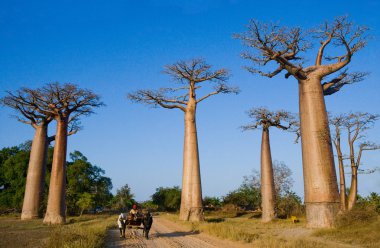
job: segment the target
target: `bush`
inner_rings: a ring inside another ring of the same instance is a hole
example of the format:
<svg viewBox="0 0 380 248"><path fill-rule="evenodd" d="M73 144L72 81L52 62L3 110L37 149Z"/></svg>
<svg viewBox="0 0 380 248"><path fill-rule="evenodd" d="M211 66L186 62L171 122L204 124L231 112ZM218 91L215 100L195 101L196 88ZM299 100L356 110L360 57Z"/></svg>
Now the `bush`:
<svg viewBox="0 0 380 248"><path fill-rule="evenodd" d="M369 223L373 222L377 220L378 215L373 206L364 204L356 204L356 206L350 211L345 212L339 215L338 216L336 222L337 227L345 227L357 224L362 224Z"/></svg>
<svg viewBox="0 0 380 248"><path fill-rule="evenodd" d="M152 196L152 203L158 206L158 209L162 211L175 211L179 210L181 202L181 189L177 186L170 188L169 187L165 188L161 187L156 189L156 191Z"/></svg>
<svg viewBox="0 0 380 248"><path fill-rule="evenodd" d="M221 200L217 197L208 197L206 196L203 200L203 205L205 210L216 210L220 209L222 205Z"/></svg>
<svg viewBox="0 0 380 248"><path fill-rule="evenodd" d="M302 202L300 197L298 196L293 192L290 192L285 195L277 198L277 214L279 218L288 218L291 216L298 216L303 215L303 207Z"/></svg>

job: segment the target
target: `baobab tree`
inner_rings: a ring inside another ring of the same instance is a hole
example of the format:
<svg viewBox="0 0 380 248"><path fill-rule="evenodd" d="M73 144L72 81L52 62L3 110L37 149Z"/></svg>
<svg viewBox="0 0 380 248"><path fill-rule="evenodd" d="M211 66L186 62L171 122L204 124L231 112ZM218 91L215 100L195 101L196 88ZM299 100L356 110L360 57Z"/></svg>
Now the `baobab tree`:
<svg viewBox="0 0 380 248"><path fill-rule="evenodd" d="M359 112L357 113L341 114L334 116L329 116L330 124L333 128L333 133L332 138L337 154L339 166L340 188L341 210L351 210L356 203L358 182L358 174L374 173L376 169L363 170L359 169L363 153L363 151L374 150L380 149L380 146L368 141L365 141L359 144L359 150L357 154L355 154L355 143L360 140L362 140L367 136L363 133L368 129L371 128L377 119L378 121L379 115L370 114L368 113ZM344 160L350 160L350 165L351 183L348 200L347 198L344 165ZM349 150L349 156L345 156L342 151L341 144L341 137L343 132L347 132L347 138Z"/></svg>
<svg viewBox="0 0 380 248"><path fill-rule="evenodd" d="M356 156L355 153L355 142L362 139L366 136L362 133L373 126L374 122L379 119L379 115L370 114L368 113L359 112L357 113L351 113L347 115L343 125L347 128L348 141L350 152L349 152L351 172L351 182L349 194L348 198L347 209L351 210L355 204L357 199L358 183L358 173L363 151L374 150L380 149L380 146L376 144L371 142L365 141L359 144L359 150Z"/></svg>
<svg viewBox="0 0 380 248"><path fill-rule="evenodd" d="M243 44L253 50L243 53L242 57L253 62L254 66L245 68L250 72L271 78L285 71L285 78L293 77L298 81L299 91L299 107L302 149L305 197L307 223L309 227L333 227L335 217L339 209L339 197L329 128L324 96L338 92L343 86L349 84L345 80L351 76L344 68L350 63L354 54L361 50L367 43L366 35L367 28L363 26L356 26L345 17L338 17L332 22L326 22L318 28L307 32L297 28L280 27L274 23L266 24L253 20L249 23L247 32L235 35L235 38L242 40ZM320 45L316 55L315 63L309 66L305 66L305 61L302 53L308 51L313 41L319 42ZM338 48L332 56L326 56L326 48L332 45ZM272 71L266 72L262 71L261 66L270 67L272 63L276 65ZM326 82L321 82L329 75L335 76ZM343 50L343 55L334 56ZM308 39L308 34L312 34L311 39ZM339 71L343 72L336 75Z"/></svg>
<svg viewBox="0 0 380 248"><path fill-rule="evenodd" d="M38 98L38 101L45 103L48 107L45 111L51 115L55 120L57 124L51 174L46 214L43 222L50 224L61 224L65 222L66 218L65 210L66 210L65 198L66 184L66 160L67 144L68 124L70 120L77 119L79 116L93 114L93 108L102 106L104 104L100 100L98 95L87 89L81 89L73 84L68 84L50 83L40 89L41 94Z"/></svg>
<svg viewBox="0 0 380 248"><path fill-rule="evenodd" d="M35 134L32 143L28 167L22 211L21 217L22 221L39 217L39 210L44 190L46 167L46 160L49 144L55 139L55 135L51 136L48 136L48 125L54 118L51 114L46 111L48 107L47 103L38 100L42 93L41 91L28 88L23 88L13 93L7 90L7 96L3 97L0 102L4 105L14 109L18 112L16 119L22 123L29 124L35 129ZM79 129L78 121L75 119L70 121L70 125L68 135L75 134Z"/></svg>
<svg viewBox="0 0 380 248"><path fill-rule="evenodd" d="M295 121L293 115L289 112L283 110L274 112L264 108L253 108L248 113L250 118L254 119L254 122L248 125L241 127L245 130L254 130L260 128L262 129L261 156L261 190L262 222L268 222L274 219L276 215L275 210L275 196L276 194L272 160L270 147L269 130L270 127L275 127L284 130L288 130Z"/></svg>
<svg viewBox="0 0 380 248"><path fill-rule="evenodd" d="M48 129L48 124L53 120L53 116L43 111L38 110L44 109L34 97L35 90L27 88L23 88L13 93L8 91L6 96L1 99L1 103L4 105L14 109L18 112L17 120L23 123L31 125L35 130L35 132L31 148L25 189L24 200L22 210L21 219L25 220L39 217L39 209L44 190L44 185L46 166L46 159L48 139L47 133Z"/></svg>
<svg viewBox="0 0 380 248"><path fill-rule="evenodd" d="M345 115L338 115L336 116L330 116L329 119L330 124L333 128L333 131L332 140L336 150L338 160L339 170L339 184L340 204L340 208L343 212L347 210L347 202L346 187L345 178L344 161L343 153L341 147L341 138L342 128L344 124L346 117Z"/></svg>
<svg viewBox="0 0 380 248"><path fill-rule="evenodd" d="M146 104L171 109L178 109L184 112L184 122L185 128L184 143L183 166L182 188L180 214L180 220L184 220L199 221L203 219L203 213L201 184L200 169L196 123L196 113L197 105L202 101L214 95L221 93L237 93L239 89L229 87L226 83L229 77L228 71L224 68L213 71L210 65L206 63L203 59L193 59L189 62L181 61L165 67L164 73L170 75L173 79L182 85L177 88L162 88L158 90L140 90L134 93L128 94L128 98L134 102ZM197 91L203 87L203 82L215 82L214 91L200 97L196 95Z"/></svg>

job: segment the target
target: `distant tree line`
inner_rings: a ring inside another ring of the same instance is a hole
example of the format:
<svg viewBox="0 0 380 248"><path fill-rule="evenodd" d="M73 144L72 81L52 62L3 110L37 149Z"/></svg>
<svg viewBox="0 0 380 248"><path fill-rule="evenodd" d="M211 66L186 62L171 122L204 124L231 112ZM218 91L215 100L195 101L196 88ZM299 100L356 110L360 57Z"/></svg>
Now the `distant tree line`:
<svg viewBox="0 0 380 248"><path fill-rule="evenodd" d="M130 207L134 201L133 196L128 185L124 186L118 190L116 196L112 195L111 190L113 186L110 178L105 176L105 172L101 167L94 165L79 151L75 151L70 154L70 161L66 162L67 175L66 180L66 197L67 203L66 212L70 215L78 215L87 212L95 212L104 209L115 210L125 209ZM13 212L20 212L22 208L28 167L31 142L26 142L18 146L10 147L6 147L0 150L0 213ZM42 202L39 212L44 213L46 210L52 164L53 148L49 146L47 159L46 163L47 167L45 178L45 184Z"/></svg>
<svg viewBox="0 0 380 248"><path fill-rule="evenodd" d="M206 211L209 210L235 211L256 210L261 210L261 190L260 175L256 170L251 175L245 176L243 182L239 188L228 193L222 197L203 197L203 203ZM293 214L300 214L303 210L302 199L291 190L293 184L293 180L291 177L291 170L282 162L275 161L273 164L274 170L276 201L276 206L279 217L287 217ZM151 196L151 200L144 202L142 206L157 211L177 211L180 209L181 199L181 189L177 186L172 187L161 187L157 188L155 193Z"/></svg>
<svg viewBox="0 0 380 248"><path fill-rule="evenodd" d="M251 175L245 176L242 183L237 189L233 190L221 197L211 197L207 196L203 198L203 204L205 211L222 211L229 212L256 211L261 214L262 207L261 186L260 175L258 171L253 170ZM288 218L293 215L305 215L305 207L300 196L297 195L292 189L293 185L292 172L288 166L284 162L274 161L273 163L275 196L276 201L275 206L278 218ZM142 207L147 208L153 211L161 211L176 212L180 210L181 198L181 188L177 186L171 187L162 187L156 188L156 192L151 197L151 199L142 203ZM380 213L380 195L373 191L369 196L365 197L358 196L358 204L368 206Z"/></svg>

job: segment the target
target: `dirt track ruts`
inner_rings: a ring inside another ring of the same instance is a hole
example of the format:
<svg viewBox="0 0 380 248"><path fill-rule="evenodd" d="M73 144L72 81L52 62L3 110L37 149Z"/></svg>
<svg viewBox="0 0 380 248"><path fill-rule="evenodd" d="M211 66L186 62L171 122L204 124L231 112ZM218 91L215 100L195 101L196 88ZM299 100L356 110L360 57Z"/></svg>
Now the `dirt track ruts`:
<svg viewBox="0 0 380 248"><path fill-rule="evenodd" d="M169 221L155 216L152 228L149 235L149 239L147 241L142 235L142 229L126 229L126 238L119 238L119 229L110 229L107 234L106 243L106 248L114 248L131 247L140 248L144 247L173 248L191 248L201 248L222 247L235 248L248 247L248 246L230 241L222 240L206 235L184 230L184 228Z"/></svg>

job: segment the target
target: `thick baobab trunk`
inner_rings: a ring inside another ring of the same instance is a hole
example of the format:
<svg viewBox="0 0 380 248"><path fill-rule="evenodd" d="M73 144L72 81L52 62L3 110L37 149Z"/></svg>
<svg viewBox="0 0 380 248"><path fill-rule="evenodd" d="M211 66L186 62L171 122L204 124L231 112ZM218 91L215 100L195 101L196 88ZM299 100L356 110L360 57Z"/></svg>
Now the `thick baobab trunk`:
<svg viewBox="0 0 380 248"><path fill-rule="evenodd" d="M201 188L200 165L199 161L198 146L196 124L196 104L194 99L190 99L187 106L185 114L185 126L184 147L183 170L182 186L181 203L179 220L202 221L203 219L202 193Z"/></svg>
<svg viewBox="0 0 380 248"><path fill-rule="evenodd" d="M303 168L304 176L304 180L305 198L307 225L313 228L332 227L334 225L335 217L339 209L339 196L330 135L328 120L320 78L316 77L309 77L309 79L299 81L299 100L301 131Z"/></svg>
<svg viewBox="0 0 380 248"><path fill-rule="evenodd" d="M269 222L275 218L275 195L274 178L272 162L270 147L269 134L269 128L263 128L261 148L261 188L262 204L261 202L262 210L262 222Z"/></svg>
<svg viewBox="0 0 380 248"><path fill-rule="evenodd" d="M55 144L54 149L49 191L47 207L45 217L43 222L50 224L60 224L65 223L66 217L66 205L65 201L66 185L66 161L67 139L67 119L62 120L57 120L57 130L55 138Z"/></svg>
<svg viewBox="0 0 380 248"><path fill-rule="evenodd" d="M30 155L28 170L26 181L25 191L23 204L21 218L22 220L26 220L40 217L39 216L39 210L44 188L47 146L46 147L47 137L47 124L42 124L35 127L35 135L33 139Z"/></svg>
<svg viewBox="0 0 380 248"><path fill-rule="evenodd" d="M358 186L357 175L357 168L358 167L354 166L352 168L351 185L348 198L348 205L347 209L349 210L353 210L352 209L356 203L357 197Z"/></svg>

